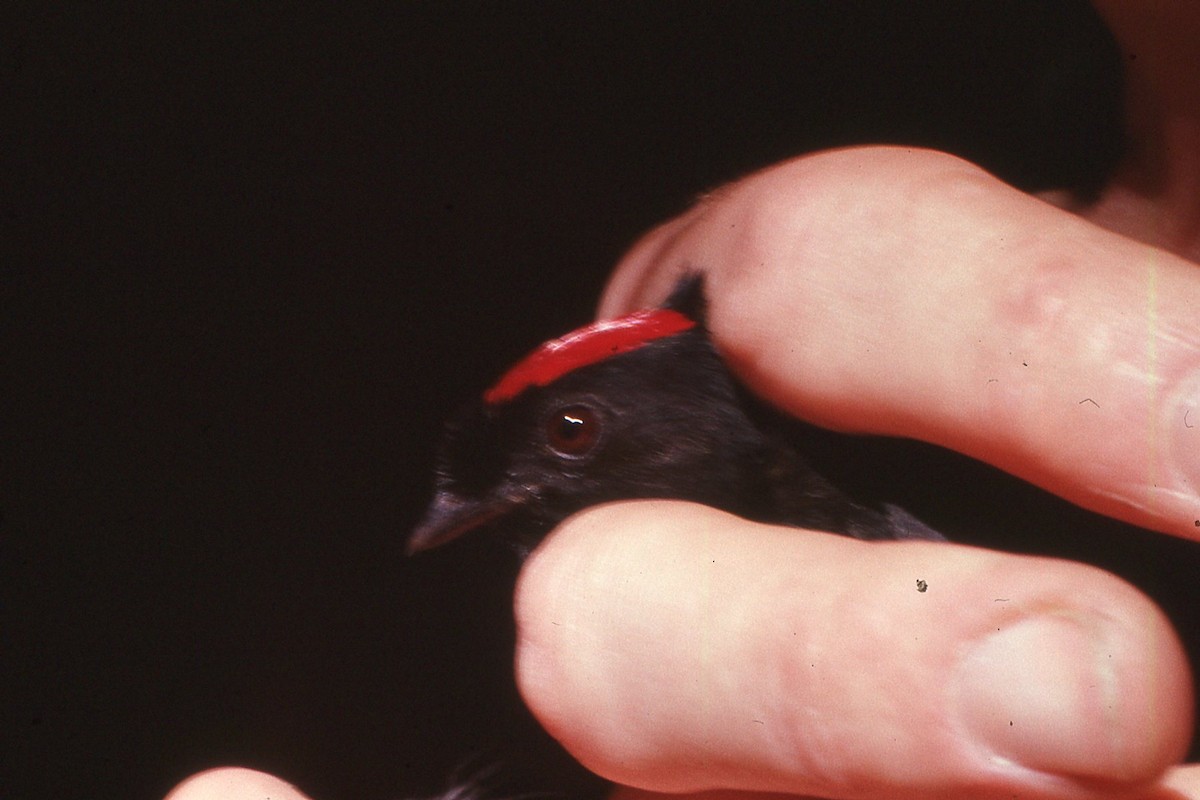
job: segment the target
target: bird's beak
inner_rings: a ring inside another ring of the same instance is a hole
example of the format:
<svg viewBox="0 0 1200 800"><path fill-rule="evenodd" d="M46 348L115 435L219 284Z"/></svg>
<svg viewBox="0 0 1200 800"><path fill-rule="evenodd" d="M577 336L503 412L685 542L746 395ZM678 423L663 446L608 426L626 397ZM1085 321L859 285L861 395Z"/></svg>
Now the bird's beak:
<svg viewBox="0 0 1200 800"><path fill-rule="evenodd" d="M519 499L503 496L479 498L465 498L452 492L438 491L432 503L422 519L410 535L405 546L406 555L410 555L439 546L455 539L462 535L512 511L520 505Z"/></svg>

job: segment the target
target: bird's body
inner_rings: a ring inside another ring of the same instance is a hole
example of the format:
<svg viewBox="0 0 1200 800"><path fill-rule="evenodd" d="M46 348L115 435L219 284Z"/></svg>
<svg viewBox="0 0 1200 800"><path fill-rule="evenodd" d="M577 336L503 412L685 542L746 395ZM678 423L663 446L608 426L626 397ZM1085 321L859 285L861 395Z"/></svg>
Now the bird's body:
<svg viewBox="0 0 1200 800"><path fill-rule="evenodd" d="M665 306L585 328L543 345L503 376L481 399L465 408L448 424L439 459L434 503L408 542L410 552L433 547L473 529L492 525L502 528L521 551L527 552L561 520L588 506L619 499L670 498L701 502L753 520L828 531L864 539L941 539L945 538L894 505L876 509L857 503L816 473L788 442L762 423L756 402L731 376L706 331L701 280L684 279Z"/></svg>

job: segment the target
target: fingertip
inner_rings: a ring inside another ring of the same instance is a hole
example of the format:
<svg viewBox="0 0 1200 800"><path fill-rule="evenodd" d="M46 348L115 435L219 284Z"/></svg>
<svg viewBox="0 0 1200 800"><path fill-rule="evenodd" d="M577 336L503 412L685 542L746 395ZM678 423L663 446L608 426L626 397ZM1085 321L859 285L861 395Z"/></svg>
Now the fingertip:
<svg viewBox="0 0 1200 800"><path fill-rule="evenodd" d="M657 226L642 236L619 261L602 293L596 316L602 320L650 306L668 296L675 283L684 271L702 269L705 265L687 262L681 263L673 262L665 256L675 241L691 224L695 214L694 210Z"/></svg>
<svg viewBox="0 0 1200 800"><path fill-rule="evenodd" d="M169 792L164 800L310 800L307 796L290 784L274 776L252 769L240 767L216 767L188 777Z"/></svg>
<svg viewBox="0 0 1200 800"><path fill-rule="evenodd" d="M1190 764L1176 767L1169 771L1162 782L1162 786L1169 794L1165 792L1160 795L1160 800L1200 800L1200 764Z"/></svg>
<svg viewBox="0 0 1200 800"><path fill-rule="evenodd" d="M613 602L612 572L636 557L636 547L619 548L612 532L622 527L621 509L624 503L587 509L563 522L527 559L519 575L514 594L514 609L517 631L515 674L518 688L528 708L551 735L565 745L579 762L600 772L599 764L613 760L611 751L601 756L595 742L613 743L622 739L613 715L592 715L592 706L609 691L614 663L597 661L593 656L606 648L598 642L608 624L598 617L611 617ZM578 719L591 719L586 738L579 736Z"/></svg>

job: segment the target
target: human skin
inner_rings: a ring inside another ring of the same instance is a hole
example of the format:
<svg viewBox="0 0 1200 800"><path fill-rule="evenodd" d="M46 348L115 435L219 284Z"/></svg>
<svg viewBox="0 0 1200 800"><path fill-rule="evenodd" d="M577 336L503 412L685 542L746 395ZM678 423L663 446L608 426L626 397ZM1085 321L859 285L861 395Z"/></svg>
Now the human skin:
<svg viewBox="0 0 1200 800"><path fill-rule="evenodd" d="M841 797L1200 797L1200 766L1176 766L1193 728L1191 684L1182 651L1160 612L1140 593L1110 575L1083 565L926 543L862 544L817 533L798 536L684 503L629 503L590 510L567 521L528 560L517 587L518 677L525 701L548 729L588 767L623 784L623 800L671 790L731 800L748 790ZM737 181L646 236L619 265L599 307L602 317L660 301L683 268L707 271L714 338L740 377L781 408L836 429L920 437L987 460L1094 510L1174 535L1200 538L1200 271L1200 63L1200 11L1190 4L1098 3L1129 59L1131 154L1098 201L1085 207L1057 194L1052 203L1021 194L967 163L943 154L892 148L864 148L805 156ZM262 773L230 768L197 775L172 792L170 800L303 795Z"/></svg>

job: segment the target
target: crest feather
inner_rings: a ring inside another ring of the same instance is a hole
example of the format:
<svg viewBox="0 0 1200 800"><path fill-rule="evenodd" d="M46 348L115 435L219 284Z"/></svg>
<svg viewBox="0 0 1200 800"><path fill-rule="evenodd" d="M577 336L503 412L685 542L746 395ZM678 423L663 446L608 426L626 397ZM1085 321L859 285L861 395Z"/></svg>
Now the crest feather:
<svg viewBox="0 0 1200 800"><path fill-rule="evenodd" d="M484 393L484 400L489 406L507 402L533 386L544 386L574 370L641 347L649 342L689 330L697 326L697 321L679 311L669 308L656 308L639 311L617 318L595 323L544 343L516 364Z"/></svg>

